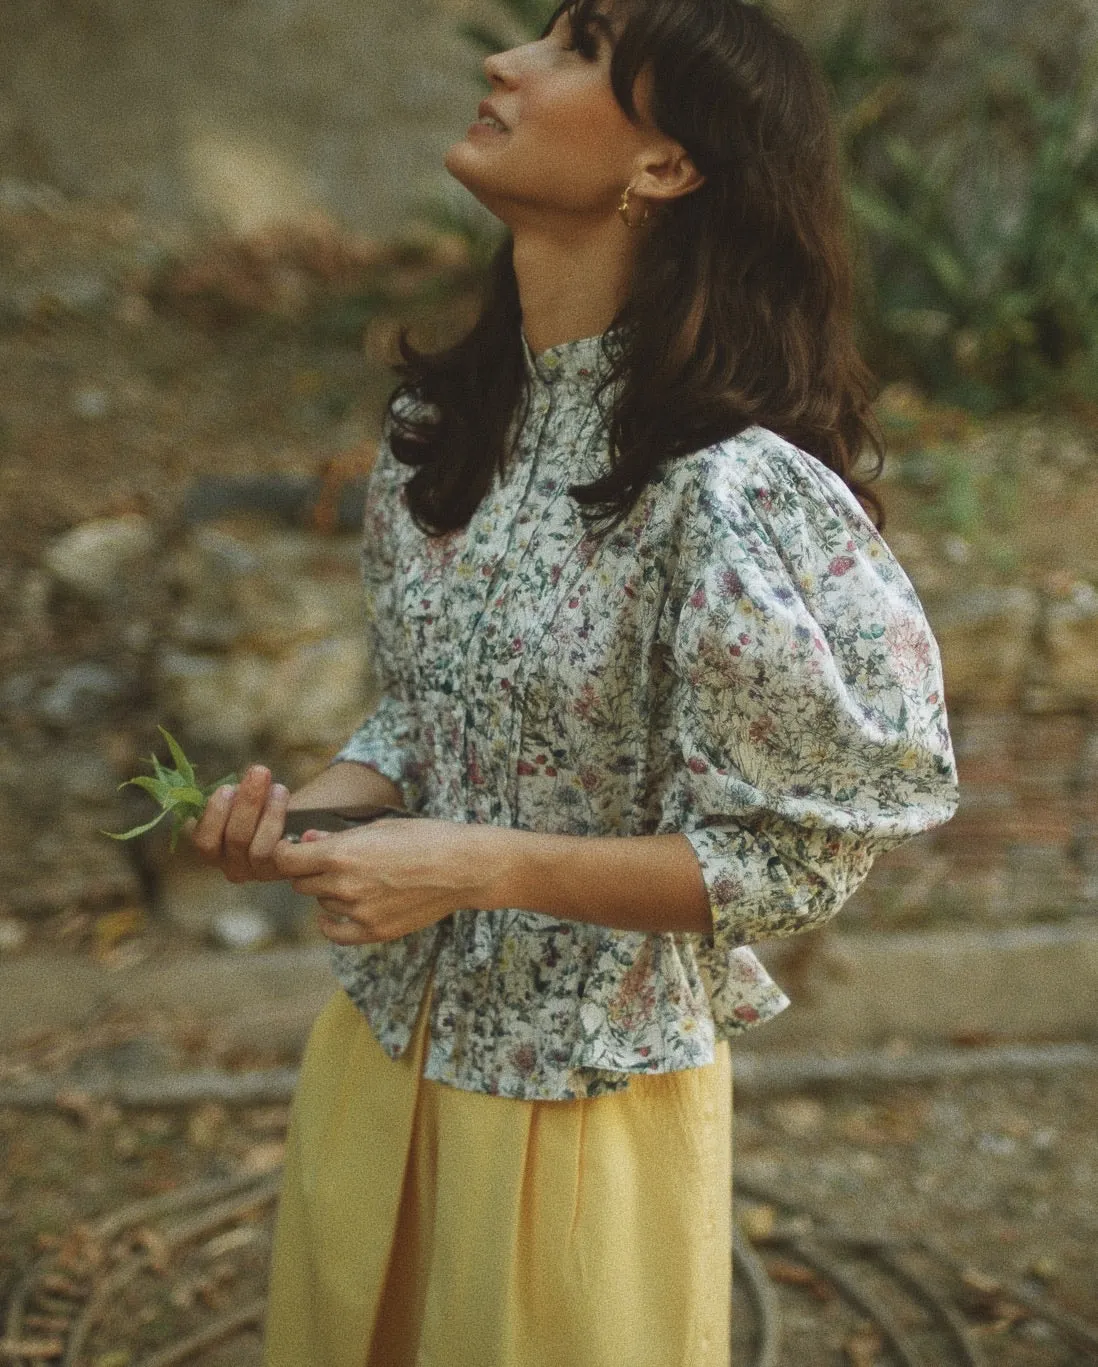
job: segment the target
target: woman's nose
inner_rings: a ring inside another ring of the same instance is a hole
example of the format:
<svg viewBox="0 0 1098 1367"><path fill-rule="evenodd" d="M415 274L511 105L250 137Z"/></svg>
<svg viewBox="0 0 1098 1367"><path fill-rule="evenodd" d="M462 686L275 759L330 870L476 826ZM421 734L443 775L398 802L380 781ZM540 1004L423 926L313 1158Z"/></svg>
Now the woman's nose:
<svg viewBox="0 0 1098 1367"><path fill-rule="evenodd" d="M503 68L500 59L504 54L493 54L484 60L483 67L484 73L489 82L494 88L506 83L506 79L503 73Z"/></svg>
<svg viewBox="0 0 1098 1367"><path fill-rule="evenodd" d="M520 61L517 56L523 49L514 48L492 54L485 58L483 65L484 73L493 87L512 87L517 83Z"/></svg>

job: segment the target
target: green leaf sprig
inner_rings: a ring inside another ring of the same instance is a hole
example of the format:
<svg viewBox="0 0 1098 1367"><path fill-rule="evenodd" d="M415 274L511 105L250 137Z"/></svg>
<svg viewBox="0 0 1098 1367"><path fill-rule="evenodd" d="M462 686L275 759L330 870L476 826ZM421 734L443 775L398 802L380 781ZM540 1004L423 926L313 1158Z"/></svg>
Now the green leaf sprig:
<svg viewBox="0 0 1098 1367"><path fill-rule="evenodd" d="M154 770L153 776L137 776L119 785L119 789L132 785L144 789L160 804L161 812L150 821L122 833L104 831L100 833L118 840L131 839L151 829L166 817L171 819L171 849L175 851L179 833L188 819L201 817L209 798L222 785L237 782L237 776L232 774L203 787L198 785L194 769L178 742L164 727L157 727L168 744L175 767L167 768L153 755L148 758Z"/></svg>

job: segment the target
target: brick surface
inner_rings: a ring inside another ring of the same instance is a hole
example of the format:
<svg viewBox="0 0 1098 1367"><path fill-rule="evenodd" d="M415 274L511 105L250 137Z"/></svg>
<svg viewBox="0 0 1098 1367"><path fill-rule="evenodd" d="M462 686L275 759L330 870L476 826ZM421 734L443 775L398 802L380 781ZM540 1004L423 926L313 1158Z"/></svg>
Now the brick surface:
<svg viewBox="0 0 1098 1367"><path fill-rule="evenodd" d="M867 881L844 910L844 922L867 921L882 928L898 929L915 924L1004 923L1061 919L1098 905L1098 721L1083 711L1034 716L1008 707L960 710L951 717L960 784L958 813L949 824L881 857Z"/></svg>

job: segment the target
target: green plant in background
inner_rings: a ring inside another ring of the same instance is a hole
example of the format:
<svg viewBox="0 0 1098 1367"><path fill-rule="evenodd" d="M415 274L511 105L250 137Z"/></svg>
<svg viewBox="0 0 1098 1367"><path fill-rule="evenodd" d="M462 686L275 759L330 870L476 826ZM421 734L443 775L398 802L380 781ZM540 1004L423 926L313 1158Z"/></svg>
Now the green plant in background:
<svg viewBox="0 0 1098 1367"><path fill-rule="evenodd" d="M120 787L135 786L146 790L161 806L161 813L148 822L122 833L101 832L113 839L128 840L149 831L167 816L171 819L171 850L175 850L179 834L187 819L201 817L209 798L220 786L238 781L236 775L230 775L204 787L199 787L193 767L179 744L164 727L158 728L168 744L175 768L167 768L153 755L148 759L154 770L153 776L137 776L124 782Z"/></svg>
<svg viewBox="0 0 1098 1367"><path fill-rule="evenodd" d="M531 39L540 32L557 6L552 0L498 0L496 7L507 30L485 21L462 22L458 27L458 32L477 50L485 55L500 51L509 46L514 36Z"/></svg>
<svg viewBox="0 0 1098 1367"><path fill-rule="evenodd" d="M973 553L984 566L1009 578L1017 572L1020 562L1015 543L1021 512L1017 459L998 442L990 449L973 448L970 438L915 445L894 454L898 481L917 496L910 510L915 526L941 537L959 538L966 554Z"/></svg>
<svg viewBox="0 0 1098 1367"><path fill-rule="evenodd" d="M858 166L850 187L850 203L872 258L874 303L864 319L873 349L887 356L890 370L916 378L934 395L981 412L1048 401L1065 390L1087 391L1098 363L1098 139L1091 112L1098 90L1098 54L1090 62L1086 78L1063 94L1046 94L1019 58L999 55L988 63L968 136L943 136L921 149L896 132L881 137L884 171L871 181ZM1030 144L1029 157L1004 167L1002 131L1009 113L1014 141Z"/></svg>

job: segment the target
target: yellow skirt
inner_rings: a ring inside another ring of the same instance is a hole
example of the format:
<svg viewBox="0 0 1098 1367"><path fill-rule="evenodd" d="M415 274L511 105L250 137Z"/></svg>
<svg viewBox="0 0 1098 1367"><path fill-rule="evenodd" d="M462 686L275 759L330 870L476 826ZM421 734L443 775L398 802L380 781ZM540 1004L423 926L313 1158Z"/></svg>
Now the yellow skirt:
<svg viewBox="0 0 1098 1367"><path fill-rule="evenodd" d="M672 1073L634 1076L625 1091L581 1101L522 1101L456 1089L421 1077L427 1035L424 1005L409 1050L396 1062L383 1054L362 1014L341 989L321 1012L310 1037L292 1113L273 1254L263 1367L728 1367L730 1357L732 1092L729 1046L721 1042L713 1065Z"/></svg>

